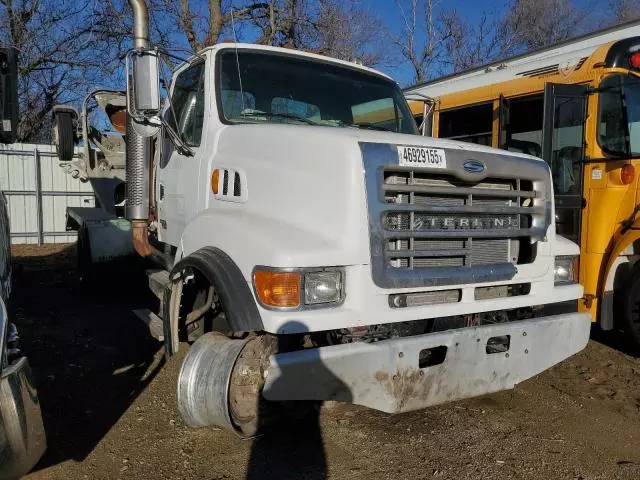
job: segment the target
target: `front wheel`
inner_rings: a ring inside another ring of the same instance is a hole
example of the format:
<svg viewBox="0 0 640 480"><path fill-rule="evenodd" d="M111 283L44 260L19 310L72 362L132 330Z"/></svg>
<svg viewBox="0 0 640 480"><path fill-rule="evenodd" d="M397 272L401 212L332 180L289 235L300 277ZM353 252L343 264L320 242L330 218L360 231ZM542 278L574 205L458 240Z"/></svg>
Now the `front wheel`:
<svg viewBox="0 0 640 480"><path fill-rule="evenodd" d="M264 372L268 365L268 357L276 351L277 344L271 336L256 336L241 340L228 338L218 333L205 333L190 348L185 358L179 375L177 393L178 408L185 423L193 428L214 425L232 430L242 437L251 437L275 420L274 405L264 400L261 395L264 382Z"/></svg>

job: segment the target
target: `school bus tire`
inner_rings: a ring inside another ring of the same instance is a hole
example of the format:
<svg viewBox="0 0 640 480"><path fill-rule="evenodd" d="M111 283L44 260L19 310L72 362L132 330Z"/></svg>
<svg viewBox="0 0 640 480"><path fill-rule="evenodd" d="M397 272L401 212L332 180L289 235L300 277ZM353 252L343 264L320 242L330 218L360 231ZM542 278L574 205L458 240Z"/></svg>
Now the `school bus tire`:
<svg viewBox="0 0 640 480"><path fill-rule="evenodd" d="M640 354L640 263L638 263L631 272L626 286L622 292L621 311L621 326L625 333L625 337L634 351Z"/></svg>

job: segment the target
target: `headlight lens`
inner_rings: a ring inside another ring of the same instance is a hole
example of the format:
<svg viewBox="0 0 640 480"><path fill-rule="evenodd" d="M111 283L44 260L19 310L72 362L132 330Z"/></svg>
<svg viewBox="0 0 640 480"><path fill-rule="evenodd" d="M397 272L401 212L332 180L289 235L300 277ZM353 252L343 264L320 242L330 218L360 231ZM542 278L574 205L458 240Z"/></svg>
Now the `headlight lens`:
<svg viewBox="0 0 640 480"><path fill-rule="evenodd" d="M310 272L305 274L304 279L305 304L310 305L326 303L336 303L340 301L342 297L342 273L339 271L321 271L317 272Z"/></svg>
<svg viewBox="0 0 640 480"><path fill-rule="evenodd" d="M555 258L554 281L555 285L562 285L577 283L578 264L578 256L557 256Z"/></svg>

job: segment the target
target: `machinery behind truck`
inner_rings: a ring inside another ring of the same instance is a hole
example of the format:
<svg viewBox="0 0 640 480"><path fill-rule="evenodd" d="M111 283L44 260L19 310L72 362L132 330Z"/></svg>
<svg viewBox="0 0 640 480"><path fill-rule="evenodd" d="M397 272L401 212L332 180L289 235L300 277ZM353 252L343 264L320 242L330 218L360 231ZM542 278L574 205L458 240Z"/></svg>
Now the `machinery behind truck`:
<svg viewBox="0 0 640 480"><path fill-rule="evenodd" d="M0 189L0 480L17 479L27 473L37 462L46 450L46 440L38 398L28 360L21 353L18 347L19 336L15 325L11 323L7 308L10 298L12 286L9 221L6 197ZM18 71L16 51L12 49L0 48L0 145L14 142L17 132L18 116L17 75Z"/></svg>
<svg viewBox="0 0 640 480"><path fill-rule="evenodd" d="M146 5L143 0L131 0L134 13L134 48L127 57L128 92L96 92L86 102L101 104L115 126L108 136L91 126L87 115L62 106L56 110L54 135L63 160L78 131L85 138L84 155L66 166L70 173L93 182L102 209L70 210L69 225L81 229L79 252L91 264L113 259L132 249L149 261L149 285L160 301L159 311L139 312L170 355L189 344L178 381L178 409L190 426L219 425L249 436L292 401L342 400L396 414L453 400L508 389L576 353L586 345L590 329L590 314L574 312L583 291L571 270L579 247L555 233L553 191L549 167L536 157L462 143L421 137L399 86L384 74L359 65L304 52L255 45L225 44L208 47L188 59L173 73L166 101L161 104L158 75L163 52L149 46Z"/></svg>

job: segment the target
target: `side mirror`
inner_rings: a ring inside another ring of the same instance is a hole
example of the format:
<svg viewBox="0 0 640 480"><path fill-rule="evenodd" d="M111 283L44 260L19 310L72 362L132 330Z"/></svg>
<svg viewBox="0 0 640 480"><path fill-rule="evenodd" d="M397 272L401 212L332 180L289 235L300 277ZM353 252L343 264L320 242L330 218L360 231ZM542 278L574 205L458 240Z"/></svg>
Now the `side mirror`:
<svg viewBox="0 0 640 480"><path fill-rule="evenodd" d="M157 50L132 50L127 56L127 77L128 113L132 119L135 130L142 136L150 136L155 134L160 124L159 118L161 107L160 85L159 78L159 58Z"/></svg>
<svg viewBox="0 0 640 480"><path fill-rule="evenodd" d="M18 123L18 96L17 92L18 86L18 59L17 52L11 48L0 48L0 143L13 143L16 139Z"/></svg>

